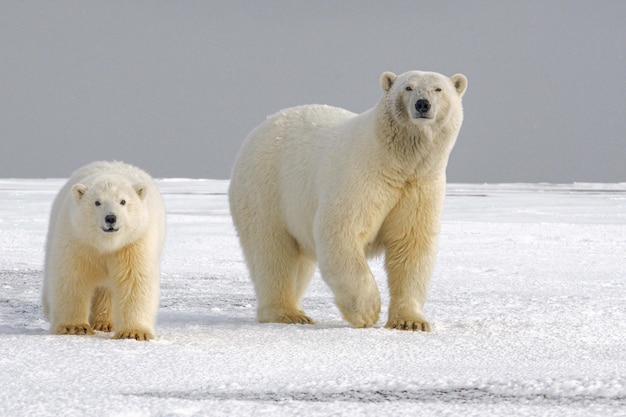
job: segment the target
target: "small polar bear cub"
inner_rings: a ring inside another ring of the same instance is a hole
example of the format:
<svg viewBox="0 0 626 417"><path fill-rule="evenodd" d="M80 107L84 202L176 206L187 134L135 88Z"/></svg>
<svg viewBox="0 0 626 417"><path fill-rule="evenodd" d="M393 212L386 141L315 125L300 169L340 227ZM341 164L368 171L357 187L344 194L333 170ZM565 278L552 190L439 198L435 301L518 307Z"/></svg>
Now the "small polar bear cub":
<svg viewBox="0 0 626 417"><path fill-rule="evenodd" d="M43 293L44 312L51 324L50 332L54 334L93 334L95 330L107 332L115 331L114 338L146 340L155 338L155 324L159 302L160 260L165 231L165 210L159 190L150 176L139 168L120 162L103 162L89 164L77 170L59 192L52 206L46 248Z"/></svg>
<svg viewBox="0 0 626 417"><path fill-rule="evenodd" d="M301 299L317 264L323 278L332 290L343 317L355 327L373 326L378 320L381 304L379 292L366 258L384 253L390 293L389 313L386 328L430 331L430 325L422 310L434 265L441 213L445 195L447 162L463 120L462 99L468 81L462 73L449 77L431 72L412 71L398 75L388 72L381 75L382 97L373 108L361 114L330 106L310 105L286 109L270 117L247 136L234 165L229 192L230 209L258 300L257 314L260 322L313 323L301 308Z"/></svg>

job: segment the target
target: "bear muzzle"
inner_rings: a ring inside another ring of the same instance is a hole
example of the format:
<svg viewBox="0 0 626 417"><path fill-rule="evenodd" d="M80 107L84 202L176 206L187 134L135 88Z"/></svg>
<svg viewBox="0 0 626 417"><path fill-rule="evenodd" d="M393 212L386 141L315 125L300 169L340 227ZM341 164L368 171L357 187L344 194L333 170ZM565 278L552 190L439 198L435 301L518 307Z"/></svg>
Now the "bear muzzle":
<svg viewBox="0 0 626 417"><path fill-rule="evenodd" d="M117 217L113 214L107 214L104 219L106 224L102 229L103 231L107 233L113 233L118 231L120 227L115 227L117 221Z"/></svg>
<svg viewBox="0 0 626 417"><path fill-rule="evenodd" d="M415 112L416 110L415 118L431 119L434 117L433 116L430 112L430 111L432 107L430 101L426 99L420 99L415 102Z"/></svg>

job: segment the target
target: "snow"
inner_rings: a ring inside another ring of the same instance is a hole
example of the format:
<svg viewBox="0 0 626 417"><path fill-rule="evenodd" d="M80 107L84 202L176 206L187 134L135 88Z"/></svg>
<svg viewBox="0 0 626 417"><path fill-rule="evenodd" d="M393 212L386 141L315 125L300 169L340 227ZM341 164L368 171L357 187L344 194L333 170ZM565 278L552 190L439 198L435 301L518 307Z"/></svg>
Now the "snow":
<svg viewBox="0 0 626 417"><path fill-rule="evenodd" d="M40 303L45 235L51 203L63 180L0 180L0 416L223 416L266 415L270 416L427 415L474 416L626 416L626 184L566 184L449 185L442 225L439 256L425 310L434 325L432 333L411 333L383 329L388 301L381 259L369 262L383 294L383 310L377 328L353 329L342 319L330 292L317 274L305 296L303 307L318 323L314 325L257 324L255 320L255 299L228 211L226 181L171 179L159 181L168 212L168 235L163 258L162 290L156 342L114 341L108 333L91 336L50 336Z"/></svg>

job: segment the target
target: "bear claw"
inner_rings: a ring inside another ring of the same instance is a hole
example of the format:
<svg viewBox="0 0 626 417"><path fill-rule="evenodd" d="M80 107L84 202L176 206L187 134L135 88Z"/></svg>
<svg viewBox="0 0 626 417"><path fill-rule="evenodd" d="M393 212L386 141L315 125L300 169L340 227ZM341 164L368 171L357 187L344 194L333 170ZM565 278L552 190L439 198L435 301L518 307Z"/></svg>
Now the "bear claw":
<svg viewBox="0 0 626 417"><path fill-rule="evenodd" d="M374 326L378 320L378 315L372 315L371 317L355 316L349 317L344 314L344 318L355 328L369 328Z"/></svg>
<svg viewBox="0 0 626 417"><path fill-rule="evenodd" d="M337 304L345 320L349 322L354 328L364 328L373 327L378 322L380 311L380 300L377 288L373 287L376 289L375 296L371 302L363 302L355 298L350 299L346 302L345 300L338 299Z"/></svg>
<svg viewBox="0 0 626 417"><path fill-rule="evenodd" d="M431 328L429 323L424 321L398 320L394 320L387 323L385 327L387 328L401 330L415 331L430 332Z"/></svg>
<svg viewBox="0 0 626 417"><path fill-rule="evenodd" d="M94 334L93 329L87 324L80 324L76 325L64 325L58 326L58 331L55 333L62 335L90 335Z"/></svg>
<svg viewBox="0 0 626 417"><path fill-rule="evenodd" d="M259 312L259 322L264 323L273 323L296 324L315 324L315 321L306 315L302 310L286 311L287 310L279 311L268 312L267 310L263 312Z"/></svg>
<svg viewBox="0 0 626 417"><path fill-rule="evenodd" d="M115 333L114 339L132 339L140 341L146 341L155 338L151 333L143 331L131 330L127 330L125 331L120 331Z"/></svg>
<svg viewBox="0 0 626 417"><path fill-rule="evenodd" d="M112 332L113 330L113 325L110 323L102 322L104 323L94 323L92 327L95 331L107 332Z"/></svg>
<svg viewBox="0 0 626 417"><path fill-rule="evenodd" d="M284 313L276 322L288 324L315 324L314 320L309 317L303 313Z"/></svg>

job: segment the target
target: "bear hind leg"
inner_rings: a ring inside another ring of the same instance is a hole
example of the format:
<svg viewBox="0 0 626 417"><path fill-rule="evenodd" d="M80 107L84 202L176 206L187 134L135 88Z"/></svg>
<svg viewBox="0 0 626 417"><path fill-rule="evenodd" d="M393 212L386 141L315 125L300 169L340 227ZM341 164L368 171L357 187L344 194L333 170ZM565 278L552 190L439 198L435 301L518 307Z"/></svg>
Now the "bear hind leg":
<svg viewBox="0 0 626 417"><path fill-rule="evenodd" d="M112 309L111 294L109 290L102 287L98 287L93 296L91 302L91 310L89 320L90 325L92 326L93 330L105 332L109 332L113 331Z"/></svg>
<svg viewBox="0 0 626 417"><path fill-rule="evenodd" d="M257 315L259 322L264 323L272 322L279 323L313 324L314 322L301 308L301 299L315 269L315 263L301 255L297 244L292 237L285 232L281 239L275 239L273 243L269 245L265 243L264 256L256 255L255 261L251 262L250 269L258 301Z"/></svg>

